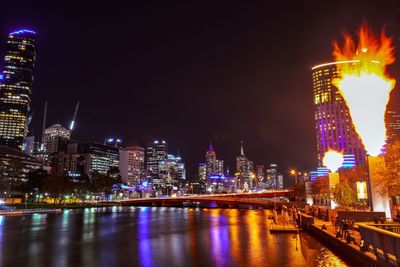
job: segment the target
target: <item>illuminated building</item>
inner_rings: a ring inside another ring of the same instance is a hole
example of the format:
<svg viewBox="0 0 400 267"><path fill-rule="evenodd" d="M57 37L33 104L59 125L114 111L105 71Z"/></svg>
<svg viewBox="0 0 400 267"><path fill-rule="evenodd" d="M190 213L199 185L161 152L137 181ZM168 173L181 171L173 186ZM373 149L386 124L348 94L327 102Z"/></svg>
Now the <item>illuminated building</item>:
<svg viewBox="0 0 400 267"><path fill-rule="evenodd" d="M393 110L388 110L386 114L386 119L385 117L386 122L387 134L387 138L389 142L392 140L398 140L400 137L400 114L397 112Z"/></svg>
<svg viewBox="0 0 400 267"><path fill-rule="evenodd" d="M329 169L323 166L322 166L320 167L319 167L315 170L310 172L310 181L313 182L319 177L327 177L329 173Z"/></svg>
<svg viewBox="0 0 400 267"><path fill-rule="evenodd" d="M51 159L50 163L52 168L51 169L53 173L62 174L66 173L71 176L75 177L79 177L83 176L90 177L91 174L88 172L89 166L90 168L90 163L84 155L79 153L79 146L82 145L75 141L67 141L65 146L60 146L58 152L51 155Z"/></svg>
<svg viewBox="0 0 400 267"><path fill-rule="evenodd" d="M79 144L78 149L78 154L84 156L86 164L85 169L85 173L90 177L95 171L101 174L105 174L112 169L119 169L119 149L115 147L96 143L86 143L84 144Z"/></svg>
<svg viewBox="0 0 400 267"><path fill-rule="evenodd" d="M245 156L243 147L243 143L241 141L241 147L240 154L236 159L236 173L238 174L239 184L239 189L252 189L253 187L253 162L251 161Z"/></svg>
<svg viewBox="0 0 400 267"><path fill-rule="evenodd" d="M216 174L217 166L217 162L216 153L213 148L212 144L210 143L208 150L206 152L206 175L208 180L211 176Z"/></svg>
<svg viewBox="0 0 400 267"><path fill-rule="evenodd" d="M182 160L183 159L179 156L175 156L171 154L167 154L167 159L159 162L159 177L169 182L176 182L181 181L186 179L186 174L185 165Z"/></svg>
<svg viewBox="0 0 400 267"><path fill-rule="evenodd" d="M283 176L278 172L278 168L277 164L273 163L266 169L266 180L267 188L270 189L275 190L282 189L283 187Z"/></svg>
<svg viewBox="0 0 400 267"><path fill-rule="evenodd" d="M135 186L139 184L142 176L144 172L144 148L136 146L130 146L132 147L122 148L119 151L119 167L122 179L128 186Z"/></svg>
<svg viewBox="0 0 400 267"><path fill-rule="evenodd" d="M43 141L45 153L47 155L49 155L53 153L58 152L59 146L59 144L61 140L69 140L70 138L70 130L64 127L59 124L55 124L45 129L44 132Z"/></svg>
<svg viewBox="0 0 400 267"><path fill-rule="evenodd" d="M2 188L4 189L8 187L8 182L10 179L14 179L17 177L12 176L11 171L12 173L13 164L18 164L18 167L22 167L22 171L18 173L18 178L22 179L26 178L28 172L35 170L40 169L42 163L35 158L22 152L19 150L7 147L1 146L0 149L0 161L2 165L2 171L1 175L2 183Z"/></svg>
<svg viewBox="0 0 400 267"><path fill-rule="evenodd" d="M153 142L149 144L146 148L146 155L145 160L146 164L146 170L150 172L152 175L157 176L159 173L159 167L160 163L167 160L168 146L166 142L167 141L161 140L163 141L155 140Z"/></svg>
<svg viewBox="0 0 400 267"><path fill-rule="evenodd" d="M219 159L217 159L217 156L211 143L210 144L208 149L206 152L206 180L208 188L206 189L210 192L215 192L223 190L225 180L224 171L224 161Z"/></svg>
<svg viewBox="0 0 400 267"><path fill-rule="evenodd" d="M207 164L205 163L199 163L198 172L198 177L200 181L206 181L207 177Z"/></svg>
<svg viewBox="0 0 400 267"><path fill-rule="evenodd" d="M220 176L223 176L224 174L224 161L219 159L217 159L216 162L216 166L215 173Z"/></svg>
<svg viewBox="0 0 400 267"><path fill-rule="evenodd" d="M361 140L354 128L350 114L345 102L338 90L333 84L332 80L338 77L338 73L337 64L352 64L352 62L344 62L328 63L316 66L312 68L312 75L314 95L315 121L315 126L317 141L318 162L321 167L324 153L330 149L336 150L348 155L354 155L356 164L364 164L366 154Z"/></svg>
<svg viewBox="0 0 400 267"><path fill-rule="evenodd" d="M265 176L265 174L264 165L257 165L256 168L256 175L257 187L260 182L264 182Z"/></svg>
<svg viewBox="0 0 400 267"><path fill-rule="evenodd" d="M24 140L28 132L28 119L31 109L31 99L34 67L36 58L35 44L36 32L23 29L9 33L6 45L6 51L3 74L3 78L1 82L0 93L0 145L6 146L21 150Z"/></svg>

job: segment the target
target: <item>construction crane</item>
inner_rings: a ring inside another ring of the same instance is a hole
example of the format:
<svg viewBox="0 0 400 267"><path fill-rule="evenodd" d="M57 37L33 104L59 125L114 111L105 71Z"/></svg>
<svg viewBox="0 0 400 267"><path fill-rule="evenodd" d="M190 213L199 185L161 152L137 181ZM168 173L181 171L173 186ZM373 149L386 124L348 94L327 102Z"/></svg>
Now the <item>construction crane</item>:
<svg viewBox="0 0 400 267"><path fill-rule="evenodd" d="M70 124L70 125L69 129L71 133L74 128L76 118L79 107L79 101L78 101L75 108L72 120Z"/></svg>

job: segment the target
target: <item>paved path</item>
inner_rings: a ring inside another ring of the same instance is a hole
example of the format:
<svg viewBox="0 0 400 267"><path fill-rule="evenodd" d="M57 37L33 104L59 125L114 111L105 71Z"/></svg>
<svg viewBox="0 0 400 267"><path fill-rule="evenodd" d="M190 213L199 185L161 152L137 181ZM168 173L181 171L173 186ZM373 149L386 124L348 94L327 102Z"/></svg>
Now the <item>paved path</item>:
<svg viewBox="0 0 400 267"><path fill-rule="evenodd" d="M331 221L324 221L315 217L314 218L314 225L319 228L322 229L323 224L324 225L328 228L325 231L329 234L335 238L336 238L336 231L335 226L333 226ZM350 244L346 244L358 250L360 249L359 244L360 246L361 238L362 238L360 234L357 230L349 230L349 231L351 235L355 240L356 244L352 243ZM376 260L376 255L370 252L366 252L367 255ZM345 239L341 238L340 239L343 243L347 243ZM357 223L355 225L357 228ZM339 227L336 228L339 230Z"/></svg>

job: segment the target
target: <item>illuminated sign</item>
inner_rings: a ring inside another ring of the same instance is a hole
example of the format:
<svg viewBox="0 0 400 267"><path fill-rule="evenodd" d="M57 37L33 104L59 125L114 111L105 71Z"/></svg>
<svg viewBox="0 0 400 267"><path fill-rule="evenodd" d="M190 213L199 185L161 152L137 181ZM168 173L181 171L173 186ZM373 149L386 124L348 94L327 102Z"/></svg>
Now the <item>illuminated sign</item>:
<svg viewBox="0 0 400 267"><path fill-rule="evenodd" d="M357 194L357 198L358 200L367 199L368 197L367 190L367 186L365 181L360 181L362 182L356 182Z"/></svg>

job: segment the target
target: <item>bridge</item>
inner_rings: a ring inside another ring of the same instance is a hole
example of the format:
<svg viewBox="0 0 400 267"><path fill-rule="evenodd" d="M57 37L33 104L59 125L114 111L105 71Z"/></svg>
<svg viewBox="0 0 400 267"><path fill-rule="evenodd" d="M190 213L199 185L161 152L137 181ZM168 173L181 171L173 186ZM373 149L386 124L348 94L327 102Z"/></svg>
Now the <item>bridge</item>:
<svg viewBox="0 0 400 267"><path fill-rule="evenodd" d="M289 190L280 190L276 191L270 191L260 192L223 194L203 195L193 195L177 197L151 198L145 198L121 200L116 200L120 205L127 206L183 206L185 203L190 205L204 203L213 206L230 207L247 206L267 208L272 208L275 206L285 204L287 205L291 203L280 201L278 198L286 196Z"/></svg>

